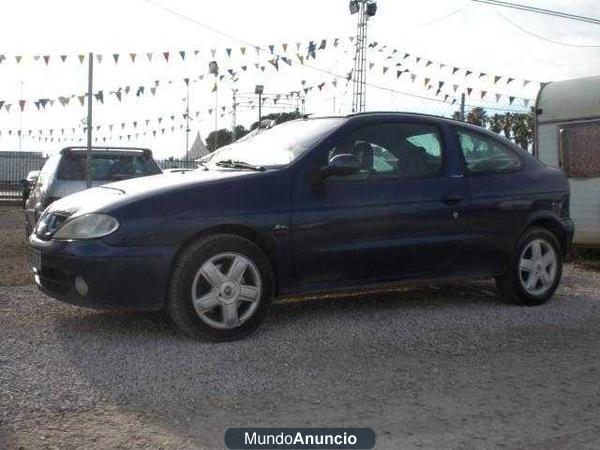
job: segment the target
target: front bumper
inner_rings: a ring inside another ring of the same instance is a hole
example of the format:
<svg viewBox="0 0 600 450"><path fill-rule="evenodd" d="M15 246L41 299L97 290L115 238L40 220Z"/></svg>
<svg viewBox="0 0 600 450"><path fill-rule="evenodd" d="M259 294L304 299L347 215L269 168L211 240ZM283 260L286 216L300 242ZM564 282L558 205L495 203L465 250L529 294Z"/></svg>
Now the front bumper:
<svg viewBox="0 0 600 450"><path fill-rule="evenodd" d="M160 310L164 305L171 262L177 249L170 247L117 247L108 245L101 240L79 241L42 241L32 234L28 241L28 251L39 254L40 269L34 271L35 282L42 291L52 297L65 302L86 307L102 309ZM82 295L75 287L75 280L79 277L84 280L88 288L86 294Z"/></svg>

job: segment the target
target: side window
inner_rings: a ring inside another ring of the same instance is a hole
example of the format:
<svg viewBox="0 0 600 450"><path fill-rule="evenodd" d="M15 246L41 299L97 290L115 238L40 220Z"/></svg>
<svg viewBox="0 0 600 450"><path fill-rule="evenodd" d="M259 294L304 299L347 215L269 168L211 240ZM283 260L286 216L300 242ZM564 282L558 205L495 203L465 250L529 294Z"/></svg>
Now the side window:
<svg viewBox="0 0 600 450"><path fill-rule="evenodd" d="M440 172L443 163L442 144L438 129L435 125L412 123L391 122L362 127L340 140L329 152L329 159L338 154L350 153L355 155L361 164L361 170L357 175L336 178L353 180L368 179L397 178L418 178L432 176Z"/></svg>
<svg viewBox="0 0 600 450"><path fill-rule="evenodd" d="M490 138L463 130L458 130L458 137L459 145L463 155L468 171L474 173L499 173L512 171L521 167L522 163L519 157L505 145Z"/></svg>

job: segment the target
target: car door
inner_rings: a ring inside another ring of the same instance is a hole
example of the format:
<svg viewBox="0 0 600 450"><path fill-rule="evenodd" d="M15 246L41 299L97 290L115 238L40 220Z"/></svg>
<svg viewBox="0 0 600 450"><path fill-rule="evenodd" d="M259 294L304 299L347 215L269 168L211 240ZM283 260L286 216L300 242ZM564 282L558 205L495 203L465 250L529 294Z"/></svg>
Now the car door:
<svg viewBox="0 0 600 450"><path fill-rule="evenodd" d="M300 282L328 282L358 280L381 280L432 273L452 261L459 251L465 223L461 213L468 200L464 179L457 173L457 163L444 144L445 131L436 122L395 120L382 123L358 123L339 133L331 142L312 152L293 182L292 199L292 254L296 278ZM361 163L361 171L355 175L331 177L320 181L313 173L324 167L333 155L352 152Z"/></svg>
<svg viewBox="0 0 600 450"><path fill-rule="evenodd" d="M511 145L493 136L465 127L455 127L455 138L458 144L459 153L464 161L466 178L471 196L471 200L468 212L470 235L464 248L464 263L470 266L469 272L485 275L493 275L503 271L507 255L511 254L514 244L530 213L533 203L529 184L521 182L521 173L525 161L512 149Z"/></svg>

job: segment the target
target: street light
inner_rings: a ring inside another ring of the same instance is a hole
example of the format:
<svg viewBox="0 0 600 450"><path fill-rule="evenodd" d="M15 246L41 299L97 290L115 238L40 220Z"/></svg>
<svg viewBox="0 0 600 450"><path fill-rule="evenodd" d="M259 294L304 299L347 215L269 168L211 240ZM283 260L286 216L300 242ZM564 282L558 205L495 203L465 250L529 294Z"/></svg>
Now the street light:
<svg viewBox="0 0 600 450"><path fill-rule="evenodd" d="M262 119L262 95L264 90L264 86L262 85L256 85L255 90L255 94L258 94L258 102L259 122L259 129L260 127L260 123Z"/></svg>
<svg viewBox="0 0 600 450"><path fill-rule="evenodd" d="M355 42L355 49L354 68L352 72L353 86L353 95L352 112L361 112L365 110L366 102L365 103L366 89L366 64L367 42L367 26L369 18L375 16L377 9L377 5L375 0L350 0L349 5L350 14L358 14L357 32Z"/></svg>

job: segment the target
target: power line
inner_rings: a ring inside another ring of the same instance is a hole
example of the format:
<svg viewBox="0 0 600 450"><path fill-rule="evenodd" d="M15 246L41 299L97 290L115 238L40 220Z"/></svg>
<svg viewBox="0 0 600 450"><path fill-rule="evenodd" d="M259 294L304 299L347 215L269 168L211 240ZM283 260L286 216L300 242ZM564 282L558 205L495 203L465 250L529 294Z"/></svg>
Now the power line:
<svg viewBox="0 0 600 450"><path fill-rule="evenodd" d="M155 0L143 0L157 8L170 13L182 19L215 33L226 37L233 40L255 48L260 52L267 53L274 56L281 57L281 55L266 50L259 46L257 46L250 42L232 35L228 33L215 28L154 1ZM365 84L370 87L388 92L415 98L432 101L451 106L453 105L442 99L406 92L367 82ZM349 81L348 76L337 73L332 71L308 64L304 63L303 66L312 70L327 74L341 80L345 80ZM487 109L506 110L510 109L496 107L486 106ZM466 105L470 107L475 105Z"/></svg>
<svg viewBox="0 0 600 450"><path fill-rule="evenodd" d="M420 27L424 27L429 26L435 23L440 22L451 17L452 16L461 12L466 9L468 5L454 10L449 13L442 16L420 24L418 26Z"/></svg>
<svg viewBox="0 0 600 450"><path fill-rule="evenodd" d="M600 19L572 14L548 9L519 4L498 0L471 0L480 3L484 3L496 6L521 10L529 12L537 13L574 20L600 25Z"/></svg>
<svg viewBox="0 0 600 450"><path fill-rule="evenodd" d="M226 32L221 31L209 25L207 25L199 21L160 4L152 0L143 0L146 2L162 10L170 13L187 21L221 35L249 46L257 48L261 52L280 57L277 53L273 53L240 38L234 36ZM444 100L396 90L371 83L366 83L367 86L382 90L412 97L446 103ZM333 76L339 79L348 80L348 76L336 73L327 69L323 69L319 67L304 63L303 67Z"/></svg>
<svg viewBox="0 0 600 450"><path fill-rule="evenodd" d="M516 23L510 19L500 12L497 8L493 7L494 12L497 14L510 24L521 31L527 34L536 38L553 44L570 47L583 48L600 48L600 45L596 45L576 44L566 43L550 39L532 32L531 31ZM472 0L475 1L483 1L481 0Z"/></svg>

